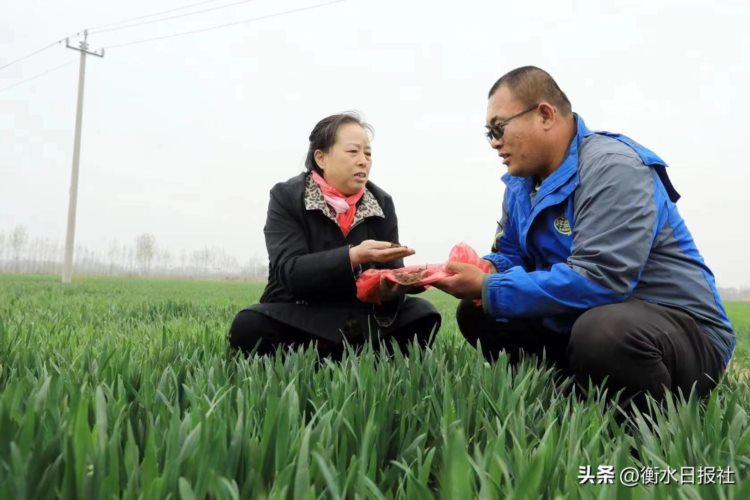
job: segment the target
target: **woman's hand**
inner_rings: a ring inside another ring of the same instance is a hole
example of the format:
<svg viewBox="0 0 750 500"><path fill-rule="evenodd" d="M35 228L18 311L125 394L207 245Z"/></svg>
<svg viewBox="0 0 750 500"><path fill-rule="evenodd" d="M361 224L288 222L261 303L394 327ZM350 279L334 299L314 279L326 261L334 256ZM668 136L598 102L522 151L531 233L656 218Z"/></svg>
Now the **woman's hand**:
<svg viewBox="0 0 750 500"><path fill-rule="evenodd" d="M424 292L426 288L423 286L406 286L391 282L381 277L380 284L380 288L379 293L381 301L388 302L396 299L403 295L410 294L418 294Z"/></svg>
<svg viewBox="0 0 750 500"><path fill-rule="evenodd" d="M360 265L373 262L380 263L392 262L414 254L414 250L407 247L398 246L394 248L391 242L372 240L366 240L358 245L350 248L349 253L352 267L354 268Z"/></svg>

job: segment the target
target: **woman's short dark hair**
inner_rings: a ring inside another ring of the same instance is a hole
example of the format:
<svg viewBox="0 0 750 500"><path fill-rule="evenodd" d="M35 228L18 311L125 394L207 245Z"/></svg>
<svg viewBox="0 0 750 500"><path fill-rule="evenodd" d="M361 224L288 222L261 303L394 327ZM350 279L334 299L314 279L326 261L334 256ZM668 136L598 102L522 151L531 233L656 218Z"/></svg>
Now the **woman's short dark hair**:
<svg viewBox="0 0 750 500"><path fill-rule="evenodd" d="M314 158L316 149L327 153L335 143L337 135L338 129L345 124L354 123L358 124L372 136L373 132L372 126L363 121L357 113L351 112L346 112L329 116L319 121L313 129L309 137L309 147L305 162L305 165L308 171L314 170L322 175L322 171L318 166Z"/></svg>

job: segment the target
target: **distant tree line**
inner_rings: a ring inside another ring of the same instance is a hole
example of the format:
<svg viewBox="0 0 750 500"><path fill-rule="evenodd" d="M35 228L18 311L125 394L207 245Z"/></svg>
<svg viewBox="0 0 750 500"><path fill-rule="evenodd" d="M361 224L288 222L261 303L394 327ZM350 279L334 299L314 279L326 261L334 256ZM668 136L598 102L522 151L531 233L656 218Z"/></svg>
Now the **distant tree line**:
<svg viewBox="0 0 750 500"><path fill-rule="evenodd" d="M750 301L750 287L744 286L743 287L719 288L719 292L721 297L725 300L732 301Z"/></svg>
<svg viewBox="0 0 750 500"><path fill-rule="evenodd" d="M80 275L143 276L237 279L265 279L267 275L267 261L254 256L243 262L215 246L189 251L183 250L176 254L159 246L153 234L144 233L136 237L130 245L113 240L106 251L96 251L81 245L76 245L74 255L74 273ZM0 231L0 272L11 273L62 274L64 243L46 238L32 238L24 226L19 225L9 231Z"/></svg>

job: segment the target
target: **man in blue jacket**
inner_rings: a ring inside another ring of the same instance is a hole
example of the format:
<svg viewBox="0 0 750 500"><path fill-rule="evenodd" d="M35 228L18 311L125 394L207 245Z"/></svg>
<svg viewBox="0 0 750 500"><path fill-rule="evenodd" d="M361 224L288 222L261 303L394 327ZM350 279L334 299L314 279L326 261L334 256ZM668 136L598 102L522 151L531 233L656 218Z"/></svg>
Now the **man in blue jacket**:
<svg viewBox="0 0 750 500"><path fill-rule="evenodd" d="M660 399L665 390L689 392L693 386L701 397L714 388L731 357L736 339L711 275L674 203L680 198L667 177L666 164L657 155L622 135L589 130L581 117L572 112L570 101L547 72L535 67L521 67L500 78L490 89L487 116L487 138L509 171L501 178L507 187L491 254L485 257L495 268L489 275L470 265L454 263L450 270L456 274L434 285L462 300L456 313L460 331L472 345L480 341L484 354L492 360L502 349L516 362L522 352L542 356L584 384L605 380L613 391L624 389L623 397L642 405L646 392Z"/></svg>

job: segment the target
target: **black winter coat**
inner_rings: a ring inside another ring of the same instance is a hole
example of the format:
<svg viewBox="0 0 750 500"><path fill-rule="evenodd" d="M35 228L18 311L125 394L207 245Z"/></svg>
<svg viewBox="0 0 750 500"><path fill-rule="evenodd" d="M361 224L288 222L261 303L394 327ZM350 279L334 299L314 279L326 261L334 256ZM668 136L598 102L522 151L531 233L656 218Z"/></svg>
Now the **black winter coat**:
<svg viewBox="0 0 750 500"><path fill-rule="evenodd" d="M319 337L339 341L353 330L372 328L372 317L396 319L393 328L436 312L427 301L413 298L402 299L380 307L362 303L356 297L356 276L351 267L349 248L369 239L394 242L399 242L397 219L393 201L387 193L371 182L366 183L367 190L358 204L354 222L346 238L334 219L336 214L325 203L318 187L308 180L309 174L305 172L272 187L264 232L269 259L268 283L260 300L253 309L284 323ZM401 260L383 264L366 264L362 268L396 268L404 266ZM352 335L364 334L360 330Z"/></svg>

